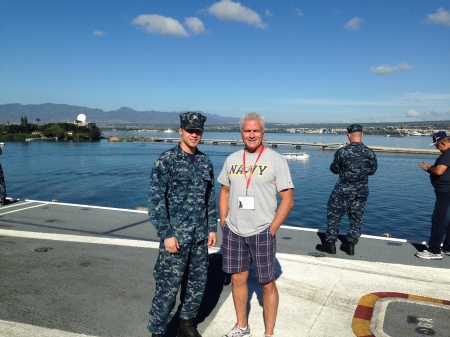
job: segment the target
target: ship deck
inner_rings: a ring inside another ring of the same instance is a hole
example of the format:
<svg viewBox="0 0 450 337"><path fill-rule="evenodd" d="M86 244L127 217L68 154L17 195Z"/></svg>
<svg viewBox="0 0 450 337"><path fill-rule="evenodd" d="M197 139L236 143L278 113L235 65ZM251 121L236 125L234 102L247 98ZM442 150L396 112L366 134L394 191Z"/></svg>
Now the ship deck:
<svg viewBox="0 0 450 337"><path fill-rule="evenodd" d="M30 200L16 200L9 205L0 207L0 336L16 337L21 336L69 337L82 336L152 336L146 329L149 308L155 287L152 271L157 257L159 241L145 211L67 204ZM423 243L390 238L362 236L352 257L338 250L336 255L321 254L314 249L324 235L320 231L304 228L281 227L277 235L277 280L280 302L275 333L279 337L318 336L447 336L450 329L450 256L443 256L442 260L422 260L414 256L416 251L423 249ZM236 323L229 277L221 271L221 253L218 247L210 250L210 262L207 287L199 314L195 322L202 337L219 337ZM264 331L260 289L251 270L249 281L249 323L253 336L262 336ZM169 327L168 337L176 337L177 319L176 314Z"/></svg>

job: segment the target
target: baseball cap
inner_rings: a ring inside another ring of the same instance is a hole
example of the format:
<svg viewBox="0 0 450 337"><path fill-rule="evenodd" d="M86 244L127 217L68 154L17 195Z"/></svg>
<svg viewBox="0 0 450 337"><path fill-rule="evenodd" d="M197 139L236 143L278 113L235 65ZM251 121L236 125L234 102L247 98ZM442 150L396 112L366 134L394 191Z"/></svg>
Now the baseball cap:
<svg viewBox="0 0 450 337"><path fill-rule="evenodd" d="M435 143L447 137L447 135L445 131L440 131L438 132L433 134L432 139L433 139L433 143L432 143L428 146L432 146L436 144Z"/></svg>

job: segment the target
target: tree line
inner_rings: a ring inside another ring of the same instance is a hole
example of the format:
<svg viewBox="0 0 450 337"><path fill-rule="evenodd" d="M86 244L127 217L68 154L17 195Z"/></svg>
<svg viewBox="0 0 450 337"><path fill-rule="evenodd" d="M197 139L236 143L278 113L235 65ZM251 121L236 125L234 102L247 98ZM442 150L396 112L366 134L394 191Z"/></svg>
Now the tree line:
<svg viewBox="0 0 450 337"><path fill-rule="evenodd" d="M13 141L24 141L29 138L56 138L59 140L78 140L76 141L87 140L95 141L101 139L102 133L95 123L84 123L77 121L74 123L51 123L40 125L40 119L35 120L36 123L29 123L26 116L22 116L20 124L0 124L0 141L4 142Z"/></svg>

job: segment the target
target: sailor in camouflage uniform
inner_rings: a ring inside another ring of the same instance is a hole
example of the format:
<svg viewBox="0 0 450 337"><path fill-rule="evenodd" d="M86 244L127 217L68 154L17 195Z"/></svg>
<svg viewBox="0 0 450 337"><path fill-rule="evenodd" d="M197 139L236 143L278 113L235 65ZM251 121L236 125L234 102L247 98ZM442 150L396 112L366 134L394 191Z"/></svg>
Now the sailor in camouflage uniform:
<svg viewBox="0 0 450 337"><path fill-rule="evenodd" d="M350 144L341 148L335 153L333 162L330 166L330 170L335 174L339 174L339 178L332 192L328 201L327 212L327 218L328 224L325 239L326 243L317 245L316 249L320 251L332 254L336 254L335 242L337 241L341 220L345 213L347 213L350 221L350 230L347 234L347 243L342 244L340 249L350 255L354 255L354 247L358 242L361 234L362 218L369 192L368 183L368 176L374 174L377 169L377 161L375 153L361 142L363 134L363 129L361 125L357 124L353 124L347 128Z"/></svg>
<svg viewBox="0 0 450 337"><path fill-rule="evenodd" d="M7 196L6 189L3 172L1 164L0 165L0 201L2 205L6 205L8 202L7 198L5 197ZM2 150L0 147L0 155L2 154Z"/></svg>
<svg viewBox="0 0 450 337"><path fill-rule="evenodd" d="M181 125L179 129L181 140L179 144L161 154L156 160L151 173L148 208L150 220L155 227L160 240L159 255L153 273L156 283L156 287L151 308L148 329L154 337L163 336L172 317L178 291L181 285L181 300L180 323L177 337L196 337L201 336L193 326L192 319L196 317L203 295L206 283L208 263L208 247L212 247L216 244L217 218L213 166L209 158L196 148L202 137L204 124L206 117L199 113L188 112L180 115Z"/></svg>

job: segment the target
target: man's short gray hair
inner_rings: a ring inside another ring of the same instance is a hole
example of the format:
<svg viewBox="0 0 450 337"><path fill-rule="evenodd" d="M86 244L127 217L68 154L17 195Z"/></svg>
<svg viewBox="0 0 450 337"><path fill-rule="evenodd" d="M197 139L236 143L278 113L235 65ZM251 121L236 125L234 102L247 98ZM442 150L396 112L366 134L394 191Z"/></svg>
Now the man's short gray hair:
<svg viewBox="0 0 450 337"><path fill-rule="evenodd" d="M250 112L252 113L248 113L242 116L240 120L240 129L242 132L243 125L245 121L252 120L257 120L261 123L263 131L265 131L265 118L261 115L255 112Z"/></svg>

